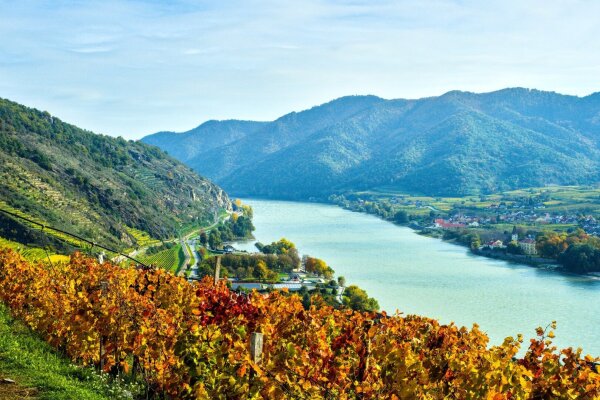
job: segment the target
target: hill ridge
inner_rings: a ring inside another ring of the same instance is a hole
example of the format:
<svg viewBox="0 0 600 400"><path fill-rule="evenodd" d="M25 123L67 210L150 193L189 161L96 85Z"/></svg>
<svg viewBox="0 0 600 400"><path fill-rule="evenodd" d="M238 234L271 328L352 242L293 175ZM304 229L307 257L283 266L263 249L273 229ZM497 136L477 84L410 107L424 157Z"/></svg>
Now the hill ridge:
<svg viewBox="0 0 600 400"><path fill-rule="evenodd" d="M546 184L588 184L600 181L600 103L600 94L596 93L581 97L522 87L514 87L483 93L453 90L440 95L418 99L383 99L376 96L346 96L299 112L289 113L232 142L224 143L205 152L199 151L191 158L182 160L236 195L291 199L325 198L334 193L391 184L402 190L431 195L459 195L485 193L513 189L521 185L542 186Z"/></svg>

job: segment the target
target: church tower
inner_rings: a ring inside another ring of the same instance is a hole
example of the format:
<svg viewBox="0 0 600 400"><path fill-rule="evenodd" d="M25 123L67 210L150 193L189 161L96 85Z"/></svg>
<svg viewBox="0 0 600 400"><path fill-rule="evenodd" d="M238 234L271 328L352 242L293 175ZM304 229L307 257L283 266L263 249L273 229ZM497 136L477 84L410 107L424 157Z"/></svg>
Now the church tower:
<svg viewBox="0 0 600 400"><path fill-rule="evenodd" d="M513 226L513 228L511 236L511 241L519 242L518 241L518 234L516 226Z"/></svg>

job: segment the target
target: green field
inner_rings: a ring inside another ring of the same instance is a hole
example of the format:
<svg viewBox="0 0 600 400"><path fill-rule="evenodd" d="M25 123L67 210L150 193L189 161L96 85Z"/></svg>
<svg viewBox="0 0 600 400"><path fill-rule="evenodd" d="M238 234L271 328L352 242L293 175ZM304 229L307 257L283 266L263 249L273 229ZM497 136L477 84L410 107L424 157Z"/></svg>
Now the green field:
<svg viewBox="0 0 600 400"><path fill-rule="evenodd" d="M194 255L194 251L193 253L192 249L186 241L185 245L187 249L189 254L190 254L190 265L194 265L196 261Z"/></svg>
<svg viewBox="0 0 600 400"><path fill-rule="evenodd" d="M442 212L448 212L454 208L470 209L483 211L493 204L498 204L502 202L510 206L521 200L529 198L542 198L543 212L554 213L579 213L589 214L600 217L600 188L593 186L549 186L545 187L522 189L487 195L458 197L434 197L422 196L399 191L384 187L373 190L351 193L361 198L379 201L388 200L398 201L398 208L403 209L413 214L425 214L428 205ZM422 202L422 207L417 207L414 203L418 201ZM411 201L413 204L404 204Z"/></svg>

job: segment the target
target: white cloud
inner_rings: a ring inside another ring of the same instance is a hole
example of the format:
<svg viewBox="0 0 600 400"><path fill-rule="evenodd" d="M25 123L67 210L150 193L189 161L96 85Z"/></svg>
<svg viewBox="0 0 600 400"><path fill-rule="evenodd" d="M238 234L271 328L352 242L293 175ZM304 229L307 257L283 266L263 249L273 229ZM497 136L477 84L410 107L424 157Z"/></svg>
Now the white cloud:
<svg viewBox="0 0 600 400"><path fill-rule="evenodd" d="M0 37L9 39L0 40L0 96L49 110L65 120L96 131L133 137L164 129L184 130L210 118L272 119L284 113L318 104L342 95L372 93L386 98L434 96L453 89L486 91L508 86L524 86L582 95L599 90L600 62L600 27L595 16L600 15L600 2L582 1L445 1L439 0L371 1L319 1L287 2L273 1L176 2L142 1L40 2L31 0L16 3L0 2Z"/></svg>

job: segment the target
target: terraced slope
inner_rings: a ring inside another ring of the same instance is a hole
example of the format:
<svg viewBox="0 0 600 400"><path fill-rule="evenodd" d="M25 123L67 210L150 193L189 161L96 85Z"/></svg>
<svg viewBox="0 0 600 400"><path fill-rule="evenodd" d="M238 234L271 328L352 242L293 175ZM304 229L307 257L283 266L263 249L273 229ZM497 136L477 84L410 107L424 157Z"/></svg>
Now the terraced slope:
<svg viewBox="0 0 600 400"><path fill-rule="evenodd" d="M211 224L222 209L231 208L230 200L223 190L155 147L141 143L96 134L63 122L48 113L26 107L0 98L0 207L22 213L42 223L54 226L120 249L146 245L154 240L174 237L183 226ZM44 246L39 235L30 231L26 224L0 214L0 236L23 243L32 243ZM61 246L54 236L52 246Z"/></svg>

